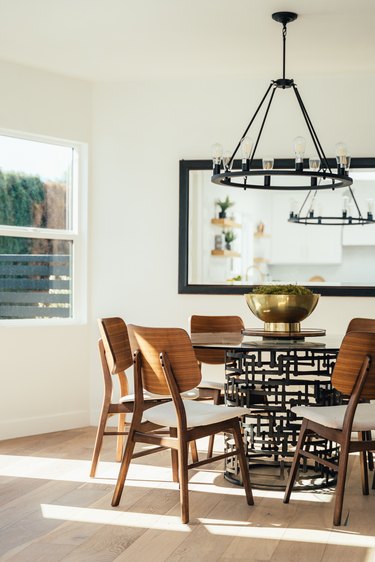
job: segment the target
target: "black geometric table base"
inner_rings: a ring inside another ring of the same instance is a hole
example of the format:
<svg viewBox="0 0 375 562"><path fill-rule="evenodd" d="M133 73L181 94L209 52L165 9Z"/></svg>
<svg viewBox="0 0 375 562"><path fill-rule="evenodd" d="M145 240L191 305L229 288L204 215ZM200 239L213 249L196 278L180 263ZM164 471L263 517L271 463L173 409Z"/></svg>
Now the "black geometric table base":
<svg viewBox="0 0 375 562"><path fill-rule="evenodd" d="M336 358L337 352L305 343L303 347L280 349L275 349L272 344L263 348L264 342L261 348L226 351L226 380L225 397L227 405L242 406L251 409L251 413L243 417L242 423L247 459L253 488L284 489L288 478L288 469L291 463L298 438L301 422L291 411L291 407L299 405L334 405L342 402L342 397L331 387L331 376ZM335 473L320 465L307 461L301 467L296 487L301 486L305 489L313 489L335 485ZM310 438L310 451L330 460L336 461L339 453L337 445L322 439ZM225 468L225 478L233 482L241 485L239 465L236 457L227 457ZM230 436L226 436L226 453L235 446Z"/></svg>

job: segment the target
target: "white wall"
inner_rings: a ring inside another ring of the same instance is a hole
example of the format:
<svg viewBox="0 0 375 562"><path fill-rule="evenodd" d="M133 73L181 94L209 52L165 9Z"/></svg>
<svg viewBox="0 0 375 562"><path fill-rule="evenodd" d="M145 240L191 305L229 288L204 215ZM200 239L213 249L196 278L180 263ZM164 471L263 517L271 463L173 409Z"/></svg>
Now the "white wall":
<svg viewBox="0 0 375 562"><path fill-rule="evenodd" d="M0 326L1 355L0 360L1 383L0 402L0 439L82 426L88 423L88 401L89 378L88 353L88 328L86 324L77 326L19 327ZM1 87L0 92L0 128L22 131L89 143L91 131L91 86L87 83L24 67L0 62Z"/></svg>
<svg viewBox="0 0 375 562"><path fill-rule="evenodd" d="M97 334L96 317L120 314L128 321L154 325L186 326L191 313L240 314L248 327L257 323L247 308L242 296L177 295L178 242L178 163L181 158L209 158L211 143L221 141L229 148L234 145L267 85L270 76L254 77L234 83L188 80L131 82L124 84L96 84L91 115L91 86L86 83L14 65L0 63L2 86L0 90L0 127L90 142L91 117L93 126L92 171L89 193L89 293L90 329L85 325L70 327L0 327L2 388L0 403L0 436L4 438L86 425L91 408L91 422L96 425L102 396L102 384L96 344ZM330 156L336 140L347 139L354 156L374 156L374 119L371 96L375 86L375 77L359 74L355 76L300 77L299 86L322 141ZM342 333L350 318L357 316L375 317L375 300L368 298L323 298L309 321L310 326L326 328L329 333ZM291 140L302 132L302 122L292 113L283 123L283 116L296 107L293 98L285 92L278 92L283 102L269 115L276 127L266 129L267 141L260 152L284 157L291 155Z"/></svg>
<svg viewBox="0 0 375 562"><path fill-rule="evenodd" d="M247 308L243 296L177 295L178 244L178 165L180 159L209 158L212 144L219 141L229 150L239 138L269 82L270 76L254 76L244 81L183 80L141 81L122 84L99 84L94 87L93 106L93 148L92 249L92 317L121 314L127 321L154 325L187 326L188 317L193 313L224 314L240 314L248 327L256 325L256 321ZM335 142L346 139L353 156L375 156L375 128L372 93L375 87L375 77L364 74L349 75L298 75L295 71L294 76L328 156L333 156ZM264 132L265 143L259 147L259 153L281 157L292 157L292 139L300 134L307 135L292 92L277 91L269 122ZM375 317L375 298L332 298L324 297L305 326L324 327L331 334L342 333L350 319L355 316ZM95 343L97 328L93 319L91 336L92 384L92 422L96 424L101 398L101 382Z"/></svg>

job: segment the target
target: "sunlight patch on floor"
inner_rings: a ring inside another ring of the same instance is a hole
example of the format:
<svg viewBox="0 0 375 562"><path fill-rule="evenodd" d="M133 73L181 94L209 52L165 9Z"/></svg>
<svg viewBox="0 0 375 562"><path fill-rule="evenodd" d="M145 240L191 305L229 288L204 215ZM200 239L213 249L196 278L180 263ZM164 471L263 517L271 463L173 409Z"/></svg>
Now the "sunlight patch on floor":
<svg viewBox="0 0 375 562"><path fill-rule="evenodd" d="M182 524L179 516L160 515L134 512L127 512L119 511L114 509L110 510L94 508L83 508L53 504L41 504L42 518L49 519L106 525L123 526L123 527L150 528L162 530L183 532L188 533L191 531L189 525Z"/></svg>
<svg viewBox="0 0 375 562"><path fill-rule="evenodd" d="M197 519L211 535L226 536L233 537L306 543L316 543L364 548L375 548L375 537L341 530L330 529L292 528L275 525L265 527L254 525L249 522L230 520L224 520L204 518ZM162 515L134 512L124 512L116 510L85 508L52 504L41 504L41 510L44 518L65 521L140 528L189 533L192 528L188 525L183 525L178 516Z"/></svg>
<svg viewBox="0 0 375 562"><path fill-rule="evenodd" d="M111 462L101 462L98 471L99 477L89 478L89 473L91 462L87 460L76 460L45 457L0 455L0 476L75 482L94 484L115 484L119 469L119 463ZM178 490L178 485L173 482L170 468L149 464L138 464L134 462L130 465L126 487L154 488ZM189 488L190 492L201 492L233 496L244 496L244 491L242 487L231 484L223 479L223 471L209 468L190 471ZM298 492L293 494L292 501L303 501L323 503L329 503L332 499L332 494L326 491L310 492ZM266 497L283 500L283 491L261 490L253 489L254 498Z"/></svg>
<svg viewBox="0 0 375 562"><path fill-rule="evenodd" d="M253 538L273 540L282 540L295 542L318 543L366 548L375 548L375 536L357 534L340 530L330 529L317 530L309 528L294 528L274 526L263 527L259 526L254 526L250 523L245 523L242 521L232 521L212 520L205 518L200 518L199 520L210 534L225 536L232 536L244 538Z"/></svg>

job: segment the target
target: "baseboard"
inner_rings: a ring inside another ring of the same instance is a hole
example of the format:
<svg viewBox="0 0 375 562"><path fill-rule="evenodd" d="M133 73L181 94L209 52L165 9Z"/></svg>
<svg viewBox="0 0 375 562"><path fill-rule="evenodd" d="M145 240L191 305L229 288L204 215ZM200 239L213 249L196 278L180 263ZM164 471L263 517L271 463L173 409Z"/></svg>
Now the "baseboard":
<svg viewBox="0 0 375 562"><path fill-rule="evenodd" d="M5 420L0 420L0 438L1 440L34 435L77 428L89 425L89 412L85 411L73 411L71 412L61 413L53 415Z"/></svg>

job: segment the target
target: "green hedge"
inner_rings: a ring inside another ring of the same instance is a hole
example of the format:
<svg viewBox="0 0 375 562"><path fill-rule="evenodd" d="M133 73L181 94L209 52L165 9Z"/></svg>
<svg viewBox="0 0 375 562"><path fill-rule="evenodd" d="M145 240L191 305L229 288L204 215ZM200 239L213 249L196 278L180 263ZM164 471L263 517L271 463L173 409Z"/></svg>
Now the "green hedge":
<svg viewBox="0 0 375 562"><path fill-rule="evenodd" d="M31 176L19 173L4 173L0 170L0 224L12 226L39 227L45 226L44 221L44 213L39 213L40 217L39 224L35 224L36 206L43 205L46 195L45 185L38 176ZM33 240L24 238L0 237L0 253L5 254L26 254L31 252Z"/></svg>

